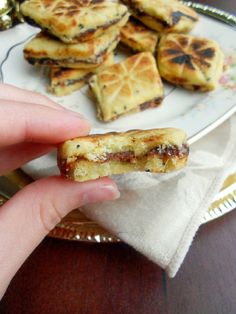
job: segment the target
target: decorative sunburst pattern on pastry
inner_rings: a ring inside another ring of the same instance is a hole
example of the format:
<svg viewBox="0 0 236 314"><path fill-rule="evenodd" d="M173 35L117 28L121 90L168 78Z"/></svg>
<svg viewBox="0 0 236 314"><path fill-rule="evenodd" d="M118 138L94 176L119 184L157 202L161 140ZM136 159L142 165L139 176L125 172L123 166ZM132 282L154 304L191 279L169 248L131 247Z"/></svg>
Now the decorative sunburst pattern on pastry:
<svg viewBox="0 0 236 314"><path fill-rule="evenodd" d="M157 106L161 101L163 97L163 86L157 69L155 60L152 54L148 52L144 52L135 55L117 64L111 66L100 72L96 75L92 77L89 83L97 99L98 105L97 107L98 111L98 117L102 120L106 121L113 120L126 113L147 109L148 108Z"/></svg>
<svg viewBox="0 0 236 314"><path fill-rule="evenodd" d="M38 25L63 41L67 43L75 43L79 41L84 41L101 35L105 29L117 27L122 27L127 22L129 14L126 6L119 3L108 1L110 0L60 0L26 0L21 6L21 11L28 21Z"/></svg>
<svg viewBox="0 0 236 314"><path fill-rule="evenodd" d="M216 87L223 70L224 55L219 46L215 41L209 39L180 34L169 34L164 36L163 36L159 44L158 57L158 66L161 76L168 81L177 85L180 85L188 89L205 91L212 90Z"/></svg>
<svg viewBox="0 0 236 314"><path fill-rule="evenodd" d="M190 31L198 20L198 16L196 12L192 9L186 6L178 0L123 0L124 3L128 5L133 15L138 19L144 24L154 30L161 32L171 32L186 33Z"/></svg>

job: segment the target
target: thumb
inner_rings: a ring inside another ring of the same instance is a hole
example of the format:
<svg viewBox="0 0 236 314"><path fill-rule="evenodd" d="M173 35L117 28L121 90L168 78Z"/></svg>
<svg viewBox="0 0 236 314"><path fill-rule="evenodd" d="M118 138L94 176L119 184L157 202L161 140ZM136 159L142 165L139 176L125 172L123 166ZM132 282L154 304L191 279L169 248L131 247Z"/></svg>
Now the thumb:
<svg viewBox="0 0 236 314"><path fill-rule="evenodd" d="M119 197L119 193L115 184L108 178L104 178L97 180L80 183L68 180L58 177L49 177L37 181L27 186L18 193L4 205L0 209L0 297L6 287L18 269L24 261L33 250L55 225L69 212L75 208L82 206L88 203L96 202L100 201L113 200ZM3 284L5 288L1 286Z"/></svg>

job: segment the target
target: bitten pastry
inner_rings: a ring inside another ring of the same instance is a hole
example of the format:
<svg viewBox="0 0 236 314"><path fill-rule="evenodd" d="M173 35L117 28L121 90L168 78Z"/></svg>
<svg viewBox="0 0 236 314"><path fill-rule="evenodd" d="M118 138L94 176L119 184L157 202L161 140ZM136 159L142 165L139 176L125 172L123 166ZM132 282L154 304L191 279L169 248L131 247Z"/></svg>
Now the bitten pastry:
<svg viewBox="0 0 236 314"><path fill-rule="evenodd" d="M194 36L179 34L169 34L164 36L163 36L159 44L158 55L158 66L161 77L174 84L182 86L187 89L205 91L209 91L214 89L217 87L218 81L223 71L224 55L219 46L215 41L209 39L193 37Z"/></svg>
<svg viewBox="0 0 236 314"><path fill-rule="evenodd" d="M139 130L134 130L123 133L109 133L101 135L92 135L73 139L67 141L60 146L58 152L58 165L61 172L62 176L78 181L85 181L115 174L120 174L135 171L157 172L164 173L180 169L185 166L188 158L189 148L186 139L186 134L180 129L169 128L165 129Z"/></svg>
<svg viewBox="0 0 236 314"><path fill-rule="evenodd" d="M151 53L147 52L143 52L135 55L117 64L108 67L91 78L89 84L97 100L97 108L98 118L104 121L108 121L113 120L124 114L136 112L157 106L163 100L163 87L157 68L155 59Z"/></svg>
<svg viewBox="0 0 236 314"><path fill-rule="evenodd" d="M121 38L121 42L131 48L135 51L141 51L139 52L148 51L152 53L154 53L155 52L159 36L157 32L150 30L137 20L133 19L130 19L127 24L123 27L121 28L121 32L120 34Z"/></svg>
<svg viewBox="0 0 236 314"><path fill-rule="evenodd" d="M198 16L196 12L192 9L186 6L177 0L123 0L124 3L128 5L131 11L132 15L138 19L144 24L154 30L161 32L169 32L186 33L190 31L198 20Z"/></svg>
<svg viewBox="0 0 236 314"><path fill-rule="evenodd" d="M90 68L99 66L104 60L107 54L108 54L114 50L118 43L120 38L119 35L119 30L114 32L106 32L101 36L86 42L75 44L69 45L61 42L57 39L46 34L42 32L40 33L29 42L28 42L24 48L24 56L27 61L32 64L49 66L54 67L83 68Z"/></svg>
<svg viewBox="0 0 236 314"><path fill-rule="evenodd" d="M75 43L83 41L86 41L99 36L106 30L122 27L127 22L129 15L126 6L106 0L101 1L91 0L55 0L51 1L47 0L26 0L21 6L21 11L27 21L42 28L66 43Z"/></svg>
<svg viewBox="0 0 236 314"><path fill-rule="evenodd" d="M99 67L90 69L82 69L60 68L50 68L50 86L48 90L58 96L67 95L82 88L88 81L93 74L95 71L95 73L114 63L114 57L112 52L111 54L107 55L103 63Z"/></svg>

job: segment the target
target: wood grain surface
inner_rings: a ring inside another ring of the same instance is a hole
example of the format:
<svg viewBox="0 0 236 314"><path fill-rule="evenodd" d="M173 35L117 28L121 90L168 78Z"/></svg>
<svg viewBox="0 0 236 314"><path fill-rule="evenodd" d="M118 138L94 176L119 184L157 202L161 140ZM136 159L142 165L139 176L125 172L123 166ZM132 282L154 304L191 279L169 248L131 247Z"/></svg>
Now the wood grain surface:
<svg viewBox="0 0 236 314"><path fill-rule="evenodd" d="M158 313L183 314L236 314L236 210L227 215L209 224L202 226L198 232L190 250L180 270L175 278L170 280L161 269L125 244L90 244L57 240L46 238L27 260L13 279L0 305L0 314L42 314L78 313L85 314L154 314ZM197 2L206 3L236 14L236 1L207 0Z"/></svg>

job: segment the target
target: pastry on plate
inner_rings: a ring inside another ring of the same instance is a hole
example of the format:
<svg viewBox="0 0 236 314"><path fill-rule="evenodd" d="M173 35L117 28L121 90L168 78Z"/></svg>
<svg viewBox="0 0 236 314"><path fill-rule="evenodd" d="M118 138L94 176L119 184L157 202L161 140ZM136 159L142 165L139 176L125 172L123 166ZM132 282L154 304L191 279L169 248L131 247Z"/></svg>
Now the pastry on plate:
<svg viewBox="0 0 236 314"><path fill-rule="evenodd" d="M136 112L150 108L155 107L160 104L163 98L163 86L157 69L155 57L149 52L142 52L126 59L121 62L108 67L96 74L90 79L89 84L97 100L97 111L99 120L110 121L115 119L124 114Z"/></svg>
<svg viewBox="0 0 236 314"><path fill-rule="evenodd" d="M132 15L138 19L144 24L154 30L160 32L173 32L186 33L190 31L198 20L198 16L196 12L179 1L177 0L123 0L124 3L128 5L131 11Z"/></svg>
<svg viewBox="0 0 236 314"><path fill-rule="evenodd" d="M89 79L93 74L93 73L103 69L107 66L113 64L114 60L113 53L109 53L111 54L107 55L103 63L99 67L90 69L83 69L61 68L57 68L55 67L50 69L50 85L48 90L58 96L67 95L83 87L87 83Z"/></svg>
<svg viewBox="0 0 236 314"><path fill-rule="evenodd" d="M51 1L47 0L27 0L21 4L21 11L27 21L42 28L66 43L75 43L83 41L86 41L101 35L107 30L122 27L127 21L129 16L127 7L119 3L106 0L101 1L89 0L55 0Z"/></svg>
<svg viewBox="0 0 236 314"><path fill-rule="evenodd" d="M42 32L40 33L29 42L28 42L24 48L24 54L25 58L29 63L37 65L42 65L54 67L85 68L90 68L99 66L104 60L107 54L112 52L118 44L120 38L118 30L113 32L106 32L99 37L89 41L70 45L63 43L54 37Z"/></svg>
<svg viewBox="0 0 236 314"><path fill-rule="evenodd" d="M60 146L58 150L58 165L63 177L78 181L85 181L115 174L121 174L133 171L142 171L158 173L164 173L180 169L185 166L188 158L189 148L186 139L186 135L181 129L167 128L165 129L139 130L133 130L122 133L111 133L86 136L73 139L67 141Z"/></svg>
<svg viewBox="0 0 236 314"><path fill-rule="evenodd" d="M155 52L159 36L158 33L146 27L141 23L137 20L131 18L126 25L121 28L121 32L120 34L121 38L121 42L131 48L135 51L141 51L139 52L148 51L152 53L154 53Z"/></svg>
<svg viewBox="0 0 236 314"><path fill-rule="evenodd" d="M158 66L161 77L174 84L182 86L187 89L203 91L209 91L216 88L220 77L223 71L224 59L224 55L218 44L214 41L209 39L196 37L182 34L169 34L162 37L159 44L158 53Z"/></svg>

